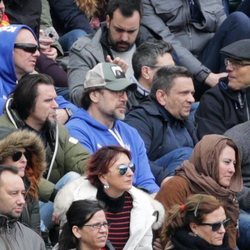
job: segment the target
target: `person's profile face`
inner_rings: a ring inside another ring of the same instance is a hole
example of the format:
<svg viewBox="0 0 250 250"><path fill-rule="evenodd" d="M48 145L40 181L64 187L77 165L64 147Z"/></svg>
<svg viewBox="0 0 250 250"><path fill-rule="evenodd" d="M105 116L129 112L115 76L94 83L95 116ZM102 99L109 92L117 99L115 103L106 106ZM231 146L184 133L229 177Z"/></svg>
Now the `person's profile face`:
<svg viewBox="0 0 250 250"><path fill-rule="evenodd" d="M226 146L221 152L219 158L219 167L218 165L219 173L219 179L218 181L220 185L227 188L230 187L231 181L232 178L235 172L236 159L236 155L235 151L232 147L228 146Z"/></svg>
<svg viewBox="0 0 250 250"><path fill-rule="evenodd" d="M134 11L134 12L131 17L124 17L120 11L119 9L118 9L114 11L112 20L108 15L106 20L108 29L108 38L113 50L120 52L124 52L129 50L134 44L139 32L140 22L140 16L138 11Z"/></svg>
<svg viewBox="0 0 250 250"><path fill-rule="evenodd" d="M203 220L201 224L199 224L191 223L191 230L197 235L201 238L208 242L210 244L215 246L219 246L223 244L223 242L224 236L226 231L224 226L223 223L226 219L226 216L225 211L223 207L219 207L219 208L210 213L205 215ZM221 223L219 227L213 229L212 225L214 224L218 224Z"/></svg>
<svg viewBox="0 0 250 250"><path fill-rule="evenodd" d="M39 50L35 50L35 52L29 52L22 48L20 47L25 47L25 45L34 45L38 46L38 42L37 41L33 35L29 30L24 28L20 30L16 38L15 44L20 45L13 49L13 55L15 67L16 75L17 75L17 79L20 79L24 74L33 72L34 71L37 59L40 54Z"/></svg>

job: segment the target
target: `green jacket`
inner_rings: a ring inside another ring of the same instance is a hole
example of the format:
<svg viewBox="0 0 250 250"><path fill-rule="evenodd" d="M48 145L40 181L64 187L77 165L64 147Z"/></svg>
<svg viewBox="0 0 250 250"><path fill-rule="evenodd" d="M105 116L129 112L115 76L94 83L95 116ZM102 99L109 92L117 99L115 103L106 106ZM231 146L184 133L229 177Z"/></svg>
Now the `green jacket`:
<svg viewBox="0 0 250 250"><path fill-rule="evenodd" d="M77 140L69 135L67 129L62 125L56 123L56 126L48 128L46 133L49 138L47 138L51 145L46 147L47 169L44 176L41 180L39 184L39 199L45 202L47 202L54 190L54 187L57 181L64 176L67 172L73 171L82 174L85 169L85 164L87 159L89 155L88 153ZM25 124L14 110L10 108L11 99L9 99L6 105L5 112L0 118L0 126L3 127L23 128L27 128Z"/></svg>

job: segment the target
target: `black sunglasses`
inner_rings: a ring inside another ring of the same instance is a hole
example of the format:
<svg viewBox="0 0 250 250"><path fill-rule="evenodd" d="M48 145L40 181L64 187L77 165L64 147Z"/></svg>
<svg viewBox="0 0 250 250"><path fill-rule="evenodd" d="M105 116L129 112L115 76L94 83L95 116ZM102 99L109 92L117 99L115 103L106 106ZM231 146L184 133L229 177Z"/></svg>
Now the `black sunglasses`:
<svg viewBox="0 0 250 250"><path fill-rule="evenodd" d="M133 173L135 171L135 167L134 164L131 163L127 165L126 164L122 164L118 166L119 174L122 176L126 174L129 168L132 170Z"/></svg>
<svg viewBox="0 0 250 250"><path fill-rule="evenodd" d="M29 159L30 155L31 154L27 151L23 152L19 151L16 151L16 152L11 155L13 156L11 156L13 161L16 162L20 160L23 155L24 155L26 159Z"/></svg>
<svg viewBox="0 0 250 250"><path fill-rule="evenodd" d="M32 54L36 52L39 48L39 46L35 44L27 43L15 43L14 46L14 48L16 48L24 50L25 52L32 53Z"/></svg>
<svg viewBox="0 0 250 250"><path fill-rule="evenodd" d="M219 231L218 230L221 228L222 224L224 228L227 228L230 224L231 220L229 219L225 219L225 220L221 222L211 223L201 223L198 225L206 225L211 226L213 232Z"/></svg>

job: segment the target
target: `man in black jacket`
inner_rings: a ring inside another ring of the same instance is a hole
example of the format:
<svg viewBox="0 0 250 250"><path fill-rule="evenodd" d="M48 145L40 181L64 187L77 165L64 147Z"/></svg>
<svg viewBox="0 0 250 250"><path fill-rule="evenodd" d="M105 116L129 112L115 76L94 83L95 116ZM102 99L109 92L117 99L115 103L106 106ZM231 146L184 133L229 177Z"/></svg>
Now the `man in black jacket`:
<svg viewBox="0 0 250 250"><path fill-rule="evenodd" d="M225 59L226 69L228 73L228 77L221 80L219 84L206 92L201 99L196 114L196 118L198 138L201 139L204 135L213 133L222 134L227 130L238 124L242 123L250 119L250 112L249 114L250 103L250 39L244 39L231 44L223 48L221 51L227 58Z"/></svg>
<svg viewBox="0 0 250 250"><path fill-rule="evenodd" d="M128 113L125 120L128 124L136 128L144 141L146 148L148 157L151 162L151 169L159 185L165 177L168 176L173 175L177 166L181 164L183 160L189 159L193 148L197 140L193 121L190 116L191 107L194 102L194 87L191 74L185 68L172 66L174 67L163 67L158 70L154 77L150 97L145 101Z"/></svg>

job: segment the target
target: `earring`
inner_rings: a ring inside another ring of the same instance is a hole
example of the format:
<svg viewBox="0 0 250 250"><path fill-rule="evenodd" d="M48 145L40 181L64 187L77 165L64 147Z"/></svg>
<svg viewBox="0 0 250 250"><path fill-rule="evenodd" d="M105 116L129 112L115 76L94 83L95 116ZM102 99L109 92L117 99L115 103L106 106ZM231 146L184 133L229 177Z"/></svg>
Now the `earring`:
<svg viewBox="0 0 250 250"><path fill-rule="evenodd" d="M108 189L110 187L108 183L104 184L104 189Z"/></svg>

